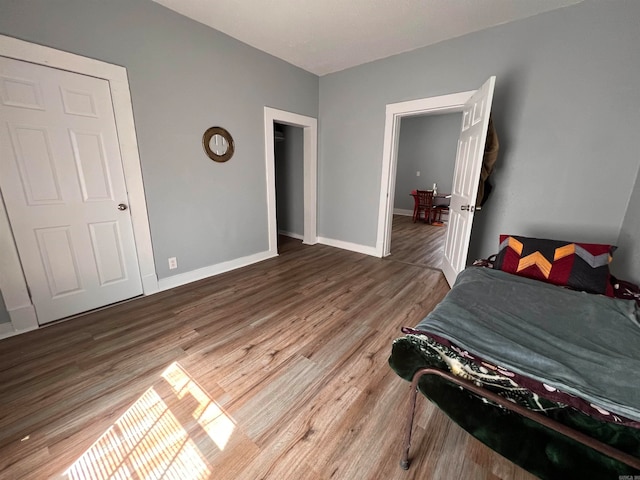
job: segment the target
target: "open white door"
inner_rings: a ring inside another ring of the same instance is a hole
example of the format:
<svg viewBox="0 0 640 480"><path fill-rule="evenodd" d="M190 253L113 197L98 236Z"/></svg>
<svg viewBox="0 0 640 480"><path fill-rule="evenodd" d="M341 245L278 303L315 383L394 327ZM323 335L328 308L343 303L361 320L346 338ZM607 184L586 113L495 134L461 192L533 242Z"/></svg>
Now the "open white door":
<svg viewBox="0 0 640 480"><path fill-rule="evenodd" d="M463 111L461 130L459 138L455 166L451 202L444 251L444 256L442 269L449 284L453 285L459 273L465 268L474 214L479 181L485 146L495 82L495 77L491 76L485 83L469 100L464 106Z"/></svg>

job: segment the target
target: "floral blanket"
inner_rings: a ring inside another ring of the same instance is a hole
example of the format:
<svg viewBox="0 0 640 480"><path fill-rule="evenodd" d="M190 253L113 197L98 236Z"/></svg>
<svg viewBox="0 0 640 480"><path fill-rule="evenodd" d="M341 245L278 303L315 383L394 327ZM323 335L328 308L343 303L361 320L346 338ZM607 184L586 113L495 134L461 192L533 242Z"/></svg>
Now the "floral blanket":
<svg viewBox="0 0 640 480"><path fill-rule="evenodd" d="M425 365L439 368L471 382L533 411L546 412L557 409L574 408L596 419L636 428L640 428L640 423L622 416L613 414L604 409L585 400L535 380L511 371L487 361L475 354L460 348L448 340L432 333L404 326L402 330L407 336L394 341L407 342L420 352L425 361ZM481 396L482 402L495 404Z"/></svg>

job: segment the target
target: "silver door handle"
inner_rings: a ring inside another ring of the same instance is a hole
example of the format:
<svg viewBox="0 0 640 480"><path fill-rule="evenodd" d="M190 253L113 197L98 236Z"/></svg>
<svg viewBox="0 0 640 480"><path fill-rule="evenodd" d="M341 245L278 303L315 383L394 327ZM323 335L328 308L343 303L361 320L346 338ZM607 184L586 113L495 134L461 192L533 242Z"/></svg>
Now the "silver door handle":
<svg viewBox="0 0 640 480"><path fill-rule="evenodd" d="M126 204L120 203L122 204L119 204L117 208L119 209L117 210L123 211L127 209L128 208Z"/></svg>
<svg viewBox="0 0 640 480"><path fill-rule="evenodd" d="M460 207L462 211L467 211L472 212L479 211L483 208L480 206L463 205Z"/></svg>

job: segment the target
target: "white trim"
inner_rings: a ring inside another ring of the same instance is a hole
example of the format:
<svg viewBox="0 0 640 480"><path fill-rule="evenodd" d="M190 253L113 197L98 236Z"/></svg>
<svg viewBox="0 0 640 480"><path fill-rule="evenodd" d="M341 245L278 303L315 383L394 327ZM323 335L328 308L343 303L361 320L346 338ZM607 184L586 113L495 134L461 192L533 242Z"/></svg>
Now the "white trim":
<svg viewBox="0 0 640 480"><path fill-rule="evenodd" d="M411 116L427 114L440 114L461 112L464 105L475 92L475 90L434 97L414 100L386 105L385 129L384 133L382 170L379 203L379 214L375 255L381 257L389 255L391 235L393 201L395 189L398 143L401 118Z"/></svg>
<svg viewBox="0 0 640 480"><path fill-rule="evenodd" d="M36 313L33 305L25 305L25 306L13 309L8 309L11 318L11 322L15 331L20 332L31 330L38 328Z"/></svg>
<svg viewBox="0 0 640 480"><path fill-rule="evenodd" d="M324 237L318 237L318 242L325 245L334 247L355 252L372 256L378 256L375 248L374 247L338 240L328 238Z"/></svg>
<svg viewBox="0 0 640 480"><path fill-rule="evenodd" d="M278 234L281 235L300 240L302 240L304 239L303 235L302 235L295 233L282 230L278 230Z"/></svg>
<svg viewBox="0 0 640 480"><path fill-rule="evenodd" d="M409 216L413 217L413 210L402 209L394 208L393 213L394 215Z"/></svg>
<svg viewBox="0 0 640 480"><path fill-rule="evenodd" d="M275 255L270 251L266 251L255 254L212 265L169 277L163 278L158 281L159 287L159 291L162 291L177 287L196 281L220 274L266 260L277 256L277 252Z"/></svg>
<svg viewBox="0 0 640 480"><path fill-rule="evenodd" d="M156 274L139 156L127 72L124 67L111 64L9 37L0 35L0 55L7 57L104 79L108 81L110 86L119 144L131 210L132 221L140 272L145 296L158 291L158 283ZM37 323L30 324L35 318L16 313L31 305L22 269L16 270L21 266L13 238L8 227L9 223L3 207L0 211L0 256L0 265L3 269L8 266L7 274L0 275L0 285L14 329L37 328Z"/></svg>
<svg viewBox="0 0 640 480"><path fill-rule="evenodd" d="M30 304L14 309L8 311L11 320L10 322L0 323L0 339L7 338L18 334L37 329L39 328L35 311L34 306Z"/></svg>
<svg viewBox="0 0 640 480"><path fill-rule="evenodd" d="M5 323L0 323L0 339L2 339L15 334L15 330L12 323L10 322L3 322Z"/></svg>
<svg viewBox="0 0 640 480"><path fill-rule="evenodd" d="M295 126L303 128L303 150L304 164L303 168L304 196L304 226L303 243L311 245L318 243L317 232L317 119L264 106L265 155L266 163L267 197L269 242L269 252L277 255L277 226L275 170L274 133L274 122Z"/></svg>

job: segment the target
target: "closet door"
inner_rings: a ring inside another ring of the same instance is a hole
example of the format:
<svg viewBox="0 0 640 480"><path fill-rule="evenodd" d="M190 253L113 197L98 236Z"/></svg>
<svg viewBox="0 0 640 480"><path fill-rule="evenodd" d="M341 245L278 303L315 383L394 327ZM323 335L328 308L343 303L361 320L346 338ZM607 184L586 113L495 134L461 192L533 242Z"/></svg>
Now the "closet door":
<svg viewBox="0 0 640 480"><path fill-rule="evenodd" d="M40 325L45 323L133 297L143 293L113 110L109 83L105 80L11 59L0 57L0 186L25 276Z"/></svg>

